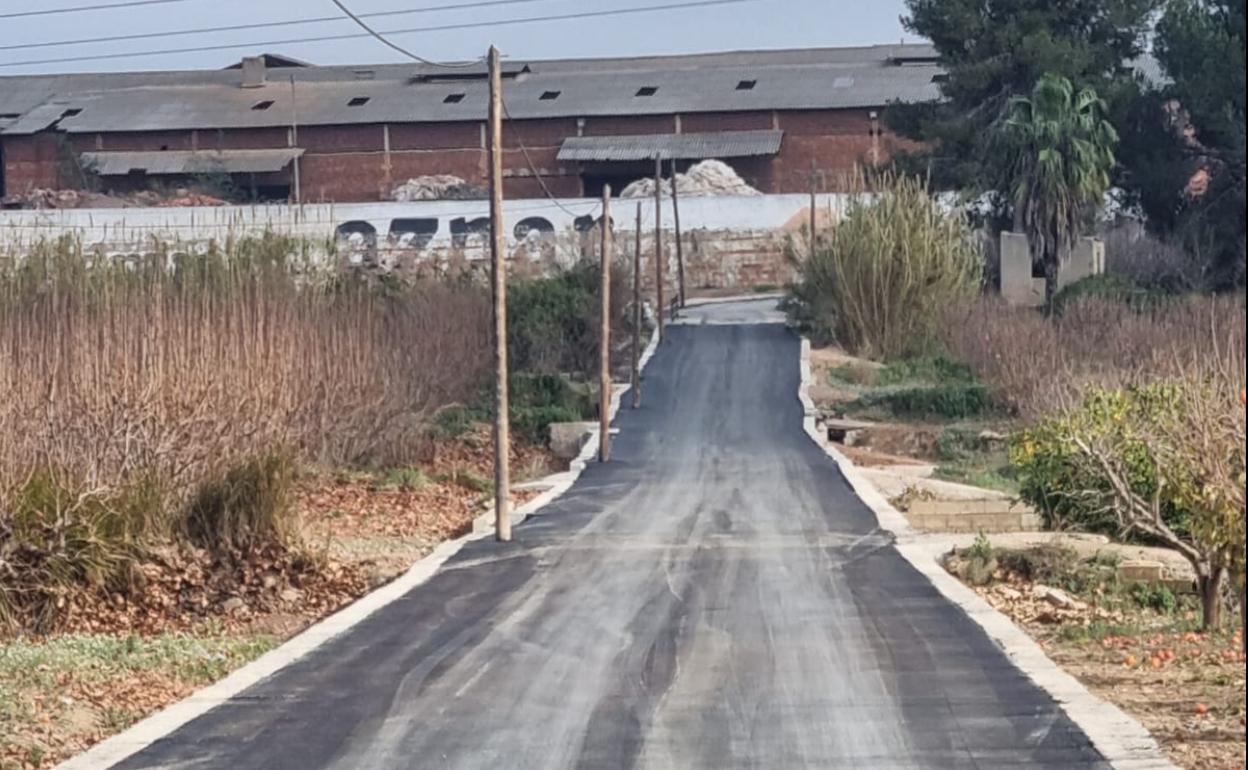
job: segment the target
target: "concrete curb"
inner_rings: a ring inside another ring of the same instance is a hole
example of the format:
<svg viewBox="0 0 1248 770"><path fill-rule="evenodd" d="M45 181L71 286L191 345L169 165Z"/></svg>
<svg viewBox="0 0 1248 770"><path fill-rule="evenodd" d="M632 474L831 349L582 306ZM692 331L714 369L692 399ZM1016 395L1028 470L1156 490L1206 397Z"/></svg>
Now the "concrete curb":
<svg viewBox="0 0 1248 770"><path fill-rule="evenodd" d="M1137 721L1115 706L1096 697L1078 681L1050 660L1036 642L1010 620L945 570L939 560L949 547L943 538L919 535L900 512L896 510L860 472L852 461L830 444L817 428L817 410L808 392L813 382L809 340L803 338L801 344L801 381L799 397L805 410L805 428L810 437L838 466L855 492L875 514L883 530L890 532L897 538L897 551L947 599L965 612L1004 652L1011 662L1054 699L1066 714L1089 738L1094 746L1115 770L1179 770L1164 755L1153 736Z"/></svg>
<svg viewBox="0 0 1248 770"><path fill-rule="evenodd" d="M311 626L282 645L217 682L160 711L83 753L56 766L55 770L106 770L123 761L304 657L431 579L443 565L467 545L489 537L493 530L492 514L487 514L490 526L484 531L478 531L479 517L471 534L442 544L397 579ZM550 479L558 479L545 492L513 512L513 521L518 524L567 492L597 453L599 429L595 428L568 472L555 473ZM624 395L631 389L628 385L614 388L611 410L612 422L617 415ZM642 372L657 351L659 336L654 332L641 359Z"/></svg>

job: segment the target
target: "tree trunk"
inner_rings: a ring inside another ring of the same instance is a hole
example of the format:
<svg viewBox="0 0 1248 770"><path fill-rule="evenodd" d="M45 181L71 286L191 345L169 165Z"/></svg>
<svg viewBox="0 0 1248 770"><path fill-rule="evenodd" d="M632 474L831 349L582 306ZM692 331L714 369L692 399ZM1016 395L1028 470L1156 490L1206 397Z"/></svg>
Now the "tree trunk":
<svg viewBox="0 0 1248 770"><path fill-rule="evenodd" d="M1046 311L1052 311L1055 298L1059 290L1059 281L1061 261L1060 249L1045 255L1044 262L1045 284L1045 305Z"/></svg>
<svg viewBox="0 0 1248 770"><path fill-rule="evenodd" d="M1209 575L1198 577L1198 588L1201 596L1203 613L1202 626L1205 631L1214 631L1221 627L1222 615L1222 585L1225 572L1224 568L1213 568Z"/></svg>

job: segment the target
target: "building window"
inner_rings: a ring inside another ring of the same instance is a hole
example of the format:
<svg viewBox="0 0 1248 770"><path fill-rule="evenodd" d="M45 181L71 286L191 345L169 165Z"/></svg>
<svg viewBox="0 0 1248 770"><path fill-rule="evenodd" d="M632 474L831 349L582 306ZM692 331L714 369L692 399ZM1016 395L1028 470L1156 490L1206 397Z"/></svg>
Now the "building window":
<svg viewBox="0 0 1248 770"><path fill-rule="evenodd" d="M754 90L757 84L757 80L742 80L737 84L736 90L741 91L749 91Z"/></svg>
<svg viewBox="0 0 1248 770"><path fill-rule="evenodd" d="M658 87L650 86L646 86L639 89L636 94L636 97L651 97L656 95L658 91Z"/></svg>
<svg viewBox="0 0 1248 770"><path fill-rule="evenodd" d="M456 104L460 103L464 100L466 95L463 93L453 93L446 96L443 101L447 104Z"/></svg>
<svg viewBox="0 0 1248 770"><path fill-rule="evenodd" d="M546 91L541 95L540 100L545 101L553 101L558 99L561 95L561 91Z"/></svg>
<svg viewBox="0 0 1248 770"><path fill-rule="evenodd" d="M350 100L348 104L351 107L360 107L366 105L370 101L370 97L355 97Z"/></svg>
<svg viewBox="0 0 1248 770"><path fill-rule="evenodd" d="M270 100L266 100L255 103L251 109L254 111L264 111L268 109L274 105L274 101Z"/></svg>

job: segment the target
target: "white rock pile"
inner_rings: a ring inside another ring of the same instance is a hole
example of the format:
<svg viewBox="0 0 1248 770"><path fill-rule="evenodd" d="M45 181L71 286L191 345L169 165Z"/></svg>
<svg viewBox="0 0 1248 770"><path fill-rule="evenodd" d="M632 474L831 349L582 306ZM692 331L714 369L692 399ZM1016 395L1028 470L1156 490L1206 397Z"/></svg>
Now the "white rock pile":
<svg viewBox="0 0 1248 770"><path fill-rule="evenodd" d="M708 160L693 165L686 174L676 174L677 189L681 196L696 197L725 196L762 196L761 192L747 184L729 165L717 160ZM636 182L626 187L621 193L621 198L649 198L654 196L654 179L647 178ZM663 197L671 197L670 179L665 179L663 186Z"/></svg>
<svg viewBox="0 0 1248 770"><path fill-rule="evenodd" d="M472 200L488 198L487 190L469 183L462 178L452 175L428 175L410 179L395 188L390 196L394 201L403 202L444 200Z"/></svg>

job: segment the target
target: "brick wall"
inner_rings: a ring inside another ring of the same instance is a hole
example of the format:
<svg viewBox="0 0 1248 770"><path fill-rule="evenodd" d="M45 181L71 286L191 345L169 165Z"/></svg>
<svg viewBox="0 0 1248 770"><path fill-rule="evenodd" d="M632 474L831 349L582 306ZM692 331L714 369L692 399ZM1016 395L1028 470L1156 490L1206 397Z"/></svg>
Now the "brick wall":
<svg viewBox="0 0 1248 770"><path fill-rule="evenodd" d="M575 135L598 136L657 133L686 132L769 129L777 126L786 133L780 154L774 158L735 159L731 162L750 183L767 193L809 192L812 160L819 172L819 187L823 192L843 189L837 181L860 164L872 161L873 126L868 109L697 114L676 116L600 117L523 121L510 125L504 136L506 185L508 195L531 197L543 193L519 148L522 141L531 160L556 196L578 197L584 193L577 164L560 164L556 156L563 139ZM300 169L305 201L379 201L402 180L425 174L453 174L483 184L487 169L482 122L343 126L311 126L299 128L298 144L306 150ZM291 134L287 128L98 134L73 136L75 151L262 149L288 146ZM52 135L3 138L6 187L10 195L36 187L57 187L57 139ZM886 162L897 147L912 146L884 131L878 143L881 162Z"/></svg>

